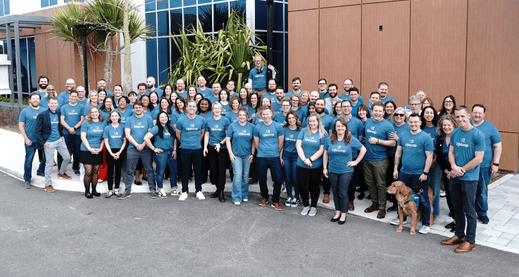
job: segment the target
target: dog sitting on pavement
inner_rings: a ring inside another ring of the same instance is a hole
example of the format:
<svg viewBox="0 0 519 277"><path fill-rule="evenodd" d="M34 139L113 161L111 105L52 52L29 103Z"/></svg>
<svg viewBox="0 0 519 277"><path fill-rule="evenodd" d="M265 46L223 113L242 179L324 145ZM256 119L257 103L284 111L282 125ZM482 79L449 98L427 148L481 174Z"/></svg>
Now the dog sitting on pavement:
<svg viewBox="0 0 519 277"><path fill-rule="evenodd" d="M398 227L396 231L401 233L403 229L404 219L404 215L411 216L412 220L410 234L415 236L416 232L416 226L417 222L421 220L421 215L419 205L419 197L415 194L414 194L412 189L406 186L403 182L399 181L395 181L387 188L387 192L394 195L397 200L398 204L398 213L400 222ZM432 203L434 199L433 190L428 186L428 191L429 201ZM431 206L431 219L433 219L433 212Z"/></svg>

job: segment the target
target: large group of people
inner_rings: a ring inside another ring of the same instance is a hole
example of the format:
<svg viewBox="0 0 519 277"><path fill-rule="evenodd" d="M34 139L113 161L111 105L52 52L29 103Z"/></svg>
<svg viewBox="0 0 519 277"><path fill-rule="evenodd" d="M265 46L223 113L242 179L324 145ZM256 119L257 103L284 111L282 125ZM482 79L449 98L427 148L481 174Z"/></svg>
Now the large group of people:
<svg viewBox="0 0 519 277"><path fill-rule="evenodd" d="M114 196L121 200L131 197L132 184L142 185L141 180L147 180L151 198L177 196L181 202L189 197L189 182L194 178L196 199L205 199L201 185L209 181L216 189L210 197L226 203L224 191L228 171L232 179L231 202L237 206L249 200L249 185L258 182L261 194L260 207L269 204L276 210L282 210L280 193L286 191L285 206L295 208L302 204L301 215L315 216L322 186L323 202L328 203L332 193L335 211L331 221L345 224L348 211L355 210L354 200L366 197L372 201L365 213L378 212L377 217L384 218L387 211L395 211L399 205L394 197L387 194L387 187L396 180L404 182L417 196L422 215L421 233L426 234L439 213L439 199L445 192L452 222L448 226L456 235L441 243L449 245L461 243L456 252L468 252L475 247L475 222L488 223L487 187L491 175L498 170L501 151L501 139L495 126L485 120L485 107L478 103L470 110L464 106L457 106L453 95L446 96L438 111L423 90L411 96L407 105L398 104L389 94L389 85L383 81L365 102L350 78L343 82L343 93L339 95L339 86L320 78L317 90L308 92L302 89L302 80L296 77L292 81L292 90L288 92L276 83L274 68L256 57L255 64L244 87L235 92L235 81L229 81L223 90L221 84L215 82L209 88L205 78L200 75L196 85L189 85L179 78L175 84L157 88L153 76L137 86L137 91L124 92L122 86L116 85L108 92L105 80L99 80L96 90L88 92L71 79L66 81L66 90L58 95L47 77L41 75L38 81L40 90L30 94L29 106L20 113L19 128L24 138L26 153L24 177L27 189L31 187L32 161L37 151L41 162L36 174L45 176L45 191L54 192L51 175L56 149L58 153L59 178L72 179L65 171L71 158L73 174L82 175L86 198L100 195L96 189L99 181L108 181L107 199ZM426 191L429 186L434 190L434 200L430 204ZM273 185L270 195L267 174L269 168ZM165 191L163 184L169 178L172 191ZM398 217L390 222L399 225ZM119 187L124 178L124 188ZM442 181L446 190L440 189Z"/></svg>

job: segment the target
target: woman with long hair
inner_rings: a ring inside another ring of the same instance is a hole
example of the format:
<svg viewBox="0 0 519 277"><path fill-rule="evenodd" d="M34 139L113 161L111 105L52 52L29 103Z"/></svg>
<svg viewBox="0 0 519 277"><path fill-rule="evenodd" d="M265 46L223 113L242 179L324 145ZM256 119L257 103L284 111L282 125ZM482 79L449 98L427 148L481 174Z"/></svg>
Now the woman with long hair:
<svg viewBox="0 0 519 277"><path fill-rule="evenodd" d="M305 111L302 107L302 103L300 99L300 96L294 94L290 96L291 108L292 111L296 112L296 113L298 116L299 121L302 122L304 119L305 115Z"/></svg>
<svg viewBox="0 0 519 277"><path fill-rule="evenodd" d="M434 153L433 161L429 171L428 179L429 185L433 190L434 196L434 201L432 202L433 214L433 218L431 218L431 225L440 214L440 192L441 180L442 172L440 167L437 163L436 153ZM425 132L430 135L433 145L437 145L437 133L438 123L439 117L437 112L432 106L428 106L423 108L420 116L422 124L421 125L421 129Z"/></svg>
<svg viewBox="0 0 519 277"><path fill-rule="evenodd" d="M218 95L219 101L218 101L222 106L222 115L225 116L230 109L229 104L229 95L227 91L225 90L221 90Z"/></svg>
<svg viewBox="0 0 519 277"><path fill-rule="evenodd" d="M105 90L104 89L100 89L99 91L98 89L98 107L100 107L104 102L104 100L107 96L107 94Z"/></svg>
<svg viewBox="0 0 519 277"><path fill-rule="evenodd" d="M284 206L291 207L298 207L300 202L299 198L299 189L297 177L297 165L298 155L296 147L297 138L301 129L301 123L298 114L294 111L289 111L286 116L284 127L284 144L282 156L284 174L287 193L287 199ZM291 191L293 187L294 193Z"/></svg>
<svg viewBox="0 0 519 277"><path fill-rule="evenodd" d="M342 102L343 101L339 100L333 103L332 114L335 119L338 119L342 117L343 115Z"/></svg>
<svg viewBox="0 0 519 277"><path fill-rule="evenodd" d="M169 84L167 84L164 88L162 93L161 98L165 98L170 99L171 97L171 93L174 91L172 86Z"/></svg>
<svg viewBox="0 0 519 277"><path fill-rule="evenodd" d="M445 97L442 103L442 107L439 113L440 118L441 117L446 114L450 114L454 115L454 109L456 106L456 102L454 96L450 95L449 95Z"/></svg>
<svg viewBox="0 0 519 277"><path fill-rule="evenodd" d="M170 98L169 98L172 104L172 110L175 110L176 106L176 100L179 96L177 92L173 91L170 96Z"/></svg>
<svg viewBox="0 0 519 277"><path fill-rule="evenodd" d="M103 139L103 135L105 124L98 107L96 106L91 106L88 111L87 119L82 123L81 130L81 137L82 143L80 148L81 152L80 159L85 169L85 175L83 180L85 189L85 197L90 199L94 196L99 197L100 193L97 192L96 188L98 181L99 166L103 163L103 147L104 143Z"/></svg>
<svg viewBox="0 0 519 277"><path fill-rule="evenodd" d="M127 142L124 131L124 124L121 124L121 116L117 110L112 110L109 115L108 125L104 128L103 137L105 147L108 154L105 155L107 166L107 173L108 191L105 198L110 198L114 193L117 197L121 194L119 192L122 168L126 157L126 146ZM124 96L119 102L127 101ZM113 189L114 179L115 181L115 193Z"/></svg>
<svg viewBox="0 0 519 277"><path fill-rule="evenodd" d="M90 106L94 106L99 107L98 104L99 104L98 100L99 100L98 96L98 92L95 90L90 90L88 98L87 103L83 108L83 116L87 117Z"/></svg>
<svg viewBox="0 0 519 277"><path fill-rule="evenodd" d="M388 120L390 120L392 115L397 107L395 102L391 100L384 104L384 109L385 113L384 118Z"/></svg>
<svg viewBox="0 0 519 277"><path fill-rule="evenodd" d="M148 95L143 95L140 100L141 100L143 107L143 113L151 117L152 116L151 112L153 109L153 105L151 105L150 98Z"/></svg>
<svg viewBox="0 0 519 277"><path fill-rule="evenodd" d="M173 116L172 113L171 109L171 105L170 101L166 98L161 98L159 104L159 106L152 111L152 117L154 125L157 125L157 120L158 114L162 111L166 113L170 119L171 122Z"/></svg>
<svg viewBox="0 0 519 277"><path fill-rule="evenodd" d="M186 99L186 101L193 100L197 100L195 99L197 92L196 86L192 85L191 84L188 88Z"/></svg>
<svg viewBox="0 0 519 277"><path fill-rule="evenodd" d="M151 110L154 110L159 104L159 97L157 92L153 91L149 94L150 101L150 105Z"/></svg>
<svg viewBox="0 0 519 277"><path fill-rule="evenodd" d="M238 96L233 96L230 101L229 104L230 110L226 115L227 118L229 119L230 123L236 122L238 119L238 112L240 109L241 108L240 99Z"/></svg>
<svg viewBox="0 0 519 277"><path fill-rule="evenodd" d="M239 91L238 95L239 97L240 107L250 107L249 98L249 94L247 90L243 86Z"/></svg>
<svg viewBox="0 0 519 277"><path fill-rule="evenodd" d="M103 101L101 106L100 109L101 114L105 122L107 122L109 118L109 113L113 110L117 108L116 104L115 106L115 101L113 97L111 96L106 96Z"/></svg>
<svg viewBox="0 0 519 277"><path fill-rule="evenodd" d="M332 190L335 208L336 212L330 221L345 224L349 204L348 191L351 180L353 176L354 167L358 165L362 160L367 149L353 136L349 132L347 122L345 118L340 118L335 121L333 134L326 141L324 146L323 165L323 174L329 177ZM354 151L359 151L357 158L354 160L352 157Z"/></svg>
<svg viewBox="0 0 519 277"><path fill-rule="evenodd" d="M252 121L256 113L259 109L260 105L259 97L257 93L254 92L249 95L249 105L248 110L249 122L253 122Z"/></svg>
<svg viewBox="0 0 519 277"><path fill-rule="evenodd" d="M357 118L360 119L364 125L368 118L371 118L371 115L369 110L367 106L363 104L360 104L357 110Z"/></svg>

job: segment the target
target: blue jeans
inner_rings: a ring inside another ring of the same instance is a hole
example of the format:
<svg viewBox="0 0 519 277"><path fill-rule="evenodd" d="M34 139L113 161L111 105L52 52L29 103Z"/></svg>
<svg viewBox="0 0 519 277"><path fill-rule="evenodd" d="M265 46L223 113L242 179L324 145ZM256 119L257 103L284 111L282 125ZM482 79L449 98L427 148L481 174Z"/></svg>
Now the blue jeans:
<svg viewBox="0 0 519 277"><path fill-rule="evenodd" d="M456 222L456 226L455 235L461 238L465 237L467 242L471 243L475 243L477 220L477 216L475 208L476 196L478 181L465 181L454 178L450 180L449 186L454 212L454 218ZM465 234L465 224L467 226L466 235Z"/></svg>
<svg viewBox="0 0 519 277"><path fill-rule="evenodd" d="M476 196L476 210L478 217L480 217L487 216L488 204L488 186L491 176L490 172L490 168L486 167L488 168L480 168L480 171L478 184Z"/></svg>
<svg viewBox="0 0 519 277"><path fill-rule="evenodd" d="M232 192L232 202L240 202L248 198L249 187L248 186L249 171L250 167L249 160L250 154L240 156L235 156L234 162L232 164L234 174Z"/></svg>
<svg viewBox="0 0 519 277"><path fill-rule="evenodd" d="M149 190L152 191L156 190L155 176L154 171L152 165L152 152L150 148L145 148L141 151L139 151L135 148L127 148L127 154L125 178L125 193L131 193L131 188L134 177L135 170L140 157L148 179Z"/></svg>
<svg viewBox="0 0 519 277"><path fill-rule="evenodd" d="M193 164L195 179L195 188L196 192L202 191L202 176L201 176L203 156L202 149L186 149L180 148L180 156L183 164L182 181L182 192L188 192L189 177L190 173L191 166L192 162Z"/></svg>
<svg viewBox="0 0 519 277"><path fill-rule="evenodd" d="M295 153L283 152L282 156L284 163L283 169L284 173L284 178L286 186L287 192L287 197L290 198L295 197L293 198L299 199L299 188L297 180L297 162L298 156L297 152ZM294 189L294 194L292 194L292 186Z"/></svg>
<svg viewBox="0 0 519 277"><path fill-rule="evenodd" d="M78 133L74 135L68 134L64 134L63 137L64 137L67 148L72 150L73 159L73 163L72 167L73 171L75 171L79 170L80 156L80 147L82 142L79 133ZM62 159L61 155L58 154L58 165L61 165Z"/></svg>
<svg viewBox="0 0 519 277"><path fill-rule="evenodd" d="M274 185L273 184L274 190L273 188L272 202L279 203L281 186L283 177L282 176L282 168L281 163L279 157L257 157L257 166L259 177L259 182L261 194L262 198L268 199L267 173L267 169L271 168L270 169L272 174Z"/></svg>
<svg viewBox="0 0 519 277"><path fill-rule="evenodd" d="M412 189L414 193L418 193L417 189L418 191L420 188L424 191L418 195L420 203L419 204L421 212L422 218L422 224L425 226L430 226L430 218L431 208L428 195L428 181L420 182L419 179L420 175L412 175L399 172L398 180L403 182Z"/></svg>
<svg viewBox="0 0 519 277"><path fill-rule="evenodd" d="M173 157L173 149L168 149L170 150L165 150L161 153L154 153L154 157L156 164L156 182L159 190L163 188L164 173L167 166L168 170L169 168L171 189L176 189L177 185L177 176L176 178L177 170L177 161Z"/></svg>
<svg viewBox="0 0 519 277"><path fill-rule="evenodd" d="M31 146L27 146L24 141L26 156L25 154L24 171L24 181L26 181L31 182L32 176L32 166L34 157L37 150L34 141ZM40 163L38 168L37 173L44 173L45 169L45 165L46 161L44 157Z"/></svg>
<svg viewBox="0 0 519 277"><path fill-rule="evenodd" d="M349 173L337 174L329 172L330 183L332 191L335 208L336 211L340 211L343 213L348 213L348 208L349 201L348 192L349 186L353 176L353 172Z"/></svg>
<svg viewBox="0 0 519 277"><path fill-rule="evenodd" d="M442 172L440 167L437 163L434 168L432 168L429 172L429 186L432 188L434 197L432 205L433 209L433 216L439 216L440 212L440 191Z"/></svg>

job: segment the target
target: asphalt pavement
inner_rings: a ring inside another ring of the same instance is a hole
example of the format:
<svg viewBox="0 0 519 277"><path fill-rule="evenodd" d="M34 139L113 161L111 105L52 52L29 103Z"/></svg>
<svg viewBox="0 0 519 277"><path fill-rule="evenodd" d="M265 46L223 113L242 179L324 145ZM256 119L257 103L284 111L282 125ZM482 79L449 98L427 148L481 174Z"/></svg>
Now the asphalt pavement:
<svg viewBox="0 0 519 277"><path fill-rule="evenodd" d="M345 225L329 222L335 212L319 207L316 217L300 216L300 208L283 207L282 211L256 205L261 196L252 192L249 202L236 207L229 201L223 204L214 199L197 200L192 193L184 203L175 198L151 199L148 194L135 194L125 200L99 198L87 199L81 193L64 191L48 193L39 188L25 189L22 182L2 174L0 180L0 276L302 276L445 276L519 276L519 255L479 245L469 254L455 254L453 246L443 246L439 242L446 237L433 234L410 236L408 227L401 233L395 233L395 226L350 214Z"/></svg>

